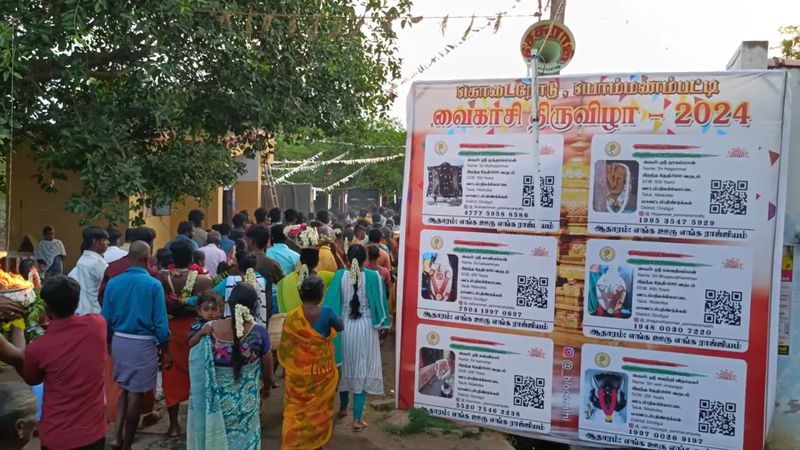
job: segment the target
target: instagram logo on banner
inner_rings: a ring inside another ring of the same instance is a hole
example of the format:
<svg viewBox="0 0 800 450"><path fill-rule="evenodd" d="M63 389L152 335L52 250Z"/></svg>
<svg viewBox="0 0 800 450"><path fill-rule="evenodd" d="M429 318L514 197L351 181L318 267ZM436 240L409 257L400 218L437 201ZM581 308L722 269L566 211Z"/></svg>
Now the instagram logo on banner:
<svg viewBox="0 0 800 450"><path fill-rule="evenodd" d="M563 356L570 359L574 357L575 356L575 352L574 348L570 347L565 347L563 350Z"/></svg>

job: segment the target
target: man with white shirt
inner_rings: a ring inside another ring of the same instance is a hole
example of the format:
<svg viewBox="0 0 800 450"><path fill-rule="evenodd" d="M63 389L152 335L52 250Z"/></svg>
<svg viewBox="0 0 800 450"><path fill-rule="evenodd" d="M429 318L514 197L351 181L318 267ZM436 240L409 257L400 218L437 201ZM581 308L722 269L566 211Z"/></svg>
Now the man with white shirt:
<svg viewBox="0 0 800 450"><path fill-rule="evenodd" d="M219 274L217 270L219 263L226 261L227 259L225 252L220 249L221 234L216 231L207 232L207 245L198 249L198 250L204 254L206 263L205 268L213 279L215 277Z"/></svg>
<svg viewBox="0 0 800 450"><path fill-rule="evenodd" d="M103 256L107 264L110 264L128 255L128 251L120 248L119 241L121 234L119 230L109 226L106 230L108 236L109 246Z"/></svg>
<svg viewBox="0 0 800 450"><path fill-rule="evenodd" d="M80 315L101 313L101 307L98 300L98 294L104 274L108 266L103 256L109 245L108 233L100 227L89 227L83 231L82 255L79 259L75 268L69 273L69 277L75 279L81 287L79 304L76 314Z"/></svg>

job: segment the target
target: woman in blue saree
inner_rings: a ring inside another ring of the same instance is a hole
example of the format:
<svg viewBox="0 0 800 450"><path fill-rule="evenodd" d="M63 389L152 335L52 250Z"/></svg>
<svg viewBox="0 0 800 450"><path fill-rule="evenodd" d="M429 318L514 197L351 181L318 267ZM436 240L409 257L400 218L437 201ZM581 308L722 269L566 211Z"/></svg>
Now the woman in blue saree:
<svg viewBox="0 0 800 450"><path fill-rule="evenodd" d="M257 325L254 316L259 294L251 285L241 282L233 288L228 301L233 317L209 323L197 333L205 334L199 344L192 348L189 359L191 384L187 425L187 450L246 450L261 449L260 400L268 398L272 384L272 364L271 347L267 331L262 325Z"/></svg>

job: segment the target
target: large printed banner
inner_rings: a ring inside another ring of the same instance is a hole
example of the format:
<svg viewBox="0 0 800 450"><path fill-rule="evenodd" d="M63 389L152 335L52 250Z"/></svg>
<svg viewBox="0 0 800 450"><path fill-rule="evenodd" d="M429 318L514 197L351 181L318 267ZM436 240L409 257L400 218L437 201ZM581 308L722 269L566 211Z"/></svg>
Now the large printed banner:
<svg viewBox="0 0 800 450"><path fill-rule="evenodd" d="M772 290L780 196L785 75L780 72L731 72L727 73L544 77L539 84L540 141L537 173L530 107L531 85L524 80L453 81L415 83L409 98L409 141L406 161L403 247L400 263L398 406L422 408L434 415L509 432L602 447L636 447L669 450L762 448L773 380L770 375L771 333L777 334L779 293Z"/></svg>

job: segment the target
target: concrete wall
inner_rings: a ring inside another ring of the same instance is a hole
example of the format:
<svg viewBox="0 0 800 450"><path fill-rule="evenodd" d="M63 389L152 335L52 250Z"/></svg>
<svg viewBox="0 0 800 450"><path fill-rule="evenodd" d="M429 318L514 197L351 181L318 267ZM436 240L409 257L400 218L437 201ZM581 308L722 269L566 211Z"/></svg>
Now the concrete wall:
<svg viewBox="0 0 800 450"><path fill-rule="evenodd" d="M63 241L67 252L66 267L72 267L80 255L81 233L80 218L64 209L64 206L72 194L80 192L82 183L76 176L69 176L67 180L55 182L59 192L54 194L43 192L34 178L38 165L32 158L29 142L22 142L16 147L9 164L8 227L8 250L12 252L17 251L24 236L29 236L35 243L40 239L42 228L48 225L54 226L57 238Z"/></svg>
<svg viewBox="0 0 800 450"><path fill-rule="evenodd" d="M28 236L34 243L40 239L42 228L48 224L56 229L56 237L64 242L67 252L65 264L67 268L73 267L80 255L81 234L80 217L66 211L64 207L70 196L80 192L82 185L77 176L69 175L67 180L56 182L57 194L43 192L34 177L37 171L38 163L33 160L29 142L22 142L16 147L9 164L8 227L9 251L13 252L18 250L24 236ZM187 219L190 210L201 209L206 215L205 228L222 221L222 191L220 187L206 205L191 198L182 204L173 204L171 216L153 216L149 211L145 219L146 225L156 230L157 236L154 248L160 248L176 235L178 224ZM252 183L242 187L242 196L260 196L260 187ZM106 226L107 222L100 222L97 226ZM251 210L258 206L251 206Z"/></svg>
<svg viewBox="0 0 800 450"><path fill-rule="evenodd" d="M234 187L235 195L235 203L236 211L247 210L252 221L253 218L253 211L262 206L262 195L261 182L262 174L260 158L250 159L241 156L236 158L237 162L241 162L245 164L245 173L240 175Z"/></svg>

